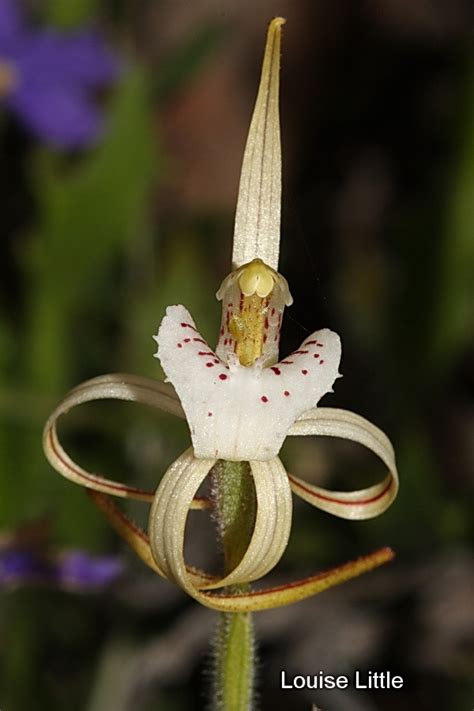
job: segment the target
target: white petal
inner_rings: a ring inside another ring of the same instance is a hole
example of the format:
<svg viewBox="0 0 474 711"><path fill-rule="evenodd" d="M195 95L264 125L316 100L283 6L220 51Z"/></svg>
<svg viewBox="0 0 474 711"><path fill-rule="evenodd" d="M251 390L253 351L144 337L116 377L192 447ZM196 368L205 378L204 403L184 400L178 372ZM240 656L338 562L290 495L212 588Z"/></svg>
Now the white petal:
<svg viewBox="0 0 474 711"><path fill-rule="evenodd" d="M341 350L339 336L328 330L319 331L307 339L300 349L276 366L264 368L257 362L254 366L244 367L235 360L226 365L217 357L197 331L190 315L183 306L168 307L157 337L159 358L166 374L176 389L187 417L196 456L200 458L221 459L232 461L268 460L277 456L289 428L302 413L315 405L324 394L330 391L337 376Z"/></svg>

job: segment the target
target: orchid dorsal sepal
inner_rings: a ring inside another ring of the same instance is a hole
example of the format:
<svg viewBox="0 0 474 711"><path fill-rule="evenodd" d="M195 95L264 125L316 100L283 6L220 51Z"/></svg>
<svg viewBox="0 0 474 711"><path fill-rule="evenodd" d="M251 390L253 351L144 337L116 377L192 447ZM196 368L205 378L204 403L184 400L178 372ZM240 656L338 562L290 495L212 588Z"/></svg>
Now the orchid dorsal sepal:
<svg viewBox="0 0 474 711"><path fill-rule="evenodd" d="M259 88L244 155L240 179L235 222L232 262L234 269L258 257L275 270L278 266L280 235L281 187L281 156L279 110L279 83L281 28L285 20L279 17L272 20L269 25Z"/></svg>

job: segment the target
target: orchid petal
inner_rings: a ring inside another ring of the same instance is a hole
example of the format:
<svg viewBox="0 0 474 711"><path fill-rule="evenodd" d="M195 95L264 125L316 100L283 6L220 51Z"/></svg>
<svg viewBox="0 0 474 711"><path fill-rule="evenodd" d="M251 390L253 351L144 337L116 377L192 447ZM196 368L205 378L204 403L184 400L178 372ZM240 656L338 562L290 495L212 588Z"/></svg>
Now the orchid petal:
<svg viewBox="0 0 474 711"><path fill-rule="evenodd" d="M153 557L151 550L148 536L140 527L120 510L109 496L92 490L88 490L88 494L99 509L105 516L114 529L125 541L135 553L145 564L162 577L167 578L162 569L157 565ZM193 567L188 567L188 573L197 587L207 584L215 578L211 576Z"/></svg>
<svg viewBox="0 0 474 711"><path fill-rule="evenodd" d="M260 84L245 150L240 180L235 222L232 262L234 269L258 257L275 270L278 266L280 231L281 187L281 157L279 111L278 107L281 27L286 21L282 18L276 18L269 24Z"/></svg>
<svg viewBox="0 0 474 711"><path fill-rule="evenodd" d="M223 459L231 461L271 460L277 455L291 425L304 412L315 405L324 394L331 391L338 372L341 349L339 336L327 329L315 333L304 341L301 348L275 366L263 369L260 361L249 367L242 366L235 357L226 364L218 358L199 333L189 312L182 306L170 306L167 310L155 339L158 344L157 355L167 376L174 386L187 416L196 457L206 459Z"/></svg>
<svg viewBox="0 0 474 711"><path fill-rule="evenodd" d="M301 601L371 570L393 559L394 555L390 548L384 548L353 561L310 577L276 587L244 593L229 594L205 592L202 588L210 588L215 578L196 568L187 567L189 588L193 585L191 595L202 604L209 608L224 612L237 612L256 611L275 608ZM89 495L103 512L116 531L128 544L143 562L160 575L165 576L163 571L154 561L147 534L123 514L108 496L90 491Z"/></svg>
<svg viewBox="0 0 474 711"><path fill-rule="evenodd" d="M154 560L150 548L148 538L145 532L130 519L116 506L108 495L89 489L87 493L98 508L105 516L114 529L126 542L143 562L161 577L166 578L164 573Z"/></svg>
<svg viewBox="0 0 474 711"><path fill-rule="evenodd" d="M136 402L157 408L167 413L184 419L185 416L176 393L170 385L150 378L122 373L112 373L91 379L80 384L71 390L69 395L77 394L77 404L88 401L93 389L94 399L118 399Z"/></svg>
<svg viewBox="0 0 474 711"><path fill-rule="evenodd" d="M146 378L118 373L98 377L83 383L70 391L53 412L46 424L43 435L43 445L46 456L53 467L61 474L75 483L116 496L148 501L153 500L154 492L128 486L87 471L74 462L65 451L58 439L56 428L57 420L77 405L101 399L117 399L137 402L159 408L170 413L183 416L182 410L172 388L168 385Z"/></svg>
<svg viewBox="0 0 474 711"><path fill-rule="evenodd" d="M398 476L393 448L390 441L382 431L363 417L346 410L329 408L320 408L305 412L290 429L289 435L320 435L344 438L361 444L376 454L388 468L389 474L379 484L360 490L349 492L332 491L312 485L292 475L289 475L290 484L295 494L320 509L345 519L361 520L375 517L387 509L395 499L398 491Z"/></svg>
<svg viewBox="0 0 474 711"><path fill-rule="evenodd" d="M200 593L187 571L183 553L186 522L190 504L196 492L214 464L216 460L196 459L192 449L188 449L173 463L165 474L157 490L150 514L149 527L150 543L155 561L169 579L173 580L192 596L200 600ZM227 575L200 587L211 588L249 582L268 573L279 561L287 545L291 524L291 494L286 473L280 461L276 459L269 462L250 462L253 475L257 502L257 511L254 529L248 548L239 564Z"/></svg>
<svg viewBox="0 0 474 711"><path fill-rule="evenodd" d="M271 609L295 603L301 601L376 568L394 559L394 552L389 548L383 548L370 554L307 578L273 588L267 588L247 593L227 594L216 594L202 593L196 597L202 605L221 611L232 612L250 612Z"/></svg>

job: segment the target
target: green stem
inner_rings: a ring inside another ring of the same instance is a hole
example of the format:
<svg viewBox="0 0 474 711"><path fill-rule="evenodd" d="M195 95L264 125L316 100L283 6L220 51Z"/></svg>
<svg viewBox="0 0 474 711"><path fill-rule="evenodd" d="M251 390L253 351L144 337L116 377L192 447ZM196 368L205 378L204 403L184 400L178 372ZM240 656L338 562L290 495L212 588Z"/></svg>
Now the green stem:
<svg viewBox="0 0 474 711"><path fill-rule="evenodd" d="M250 613L220 613L218 627L214 642L214 666L213 711L249 711L252 707L254 688L255 643L252 617ZM213 486L215 505L215 514L224 555L225 571L230 571L240 562L246 550L254 528L256 509L256 495L250 468L247 462L227 462L221 461L213 469ZM234 590L248 590L248 586L234 586Z"/></svg>
<svg viewBox="0 0 474 711"><path fill-rule="evenodd" d="M252 708L254 681L254 633L253 622L251 613L219 613L218 627L214 642L215 665L214 670L214 690L213 707L214 711L247 711Z"/></svg>

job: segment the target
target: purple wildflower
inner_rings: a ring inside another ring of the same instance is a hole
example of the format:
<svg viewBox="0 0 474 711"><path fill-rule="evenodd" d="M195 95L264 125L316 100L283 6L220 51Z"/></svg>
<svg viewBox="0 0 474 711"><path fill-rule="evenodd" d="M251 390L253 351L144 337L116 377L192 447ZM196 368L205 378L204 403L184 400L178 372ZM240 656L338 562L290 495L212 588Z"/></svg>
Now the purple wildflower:
<svg viewBox="0 0 474 711"><path fill-rule="evenodd" d="M0 536L0 589L34 583L49 584L60 588L87 592L101 589L116 580L124 571L123 563L116 556L93 556L78 550L62 551L58 553L51 552L48 542L40 528L33 526L26 526L19 530Z"/></svg>
<svg viewBox="0 0 474 711"><path fill-rule="evenodd" d="M118 69L117 59L107 48L97 33L90 30L64 34L50 29L36 29L25 24L20 6L20 0L0 0L0 96L4 104L35 134L45 141L58 148L75 148L91 144L98 138L103 128L102 114L93 101L94 91L110 82L116 76Z"/></svg>
<svg viewBox="0 0 474 711"><path fill-rule="evenodd" d="M37 554L35 551L19 550L8 550L0 551L0 587L16 585L19 583L35 581L50 582L54 580L55 576L54 566L50 560Z"/></svg>
<svg viewBox="0 0 474 711"><path fill-rule="evenodd" d="M120 560L115 557L109 556L103 556L93 557L80 551L70 551L66 553L63 553L57 563L58 582L61 586L83 590L99 588L107 585L118 577L123 571L123 565Z"/></svg>

